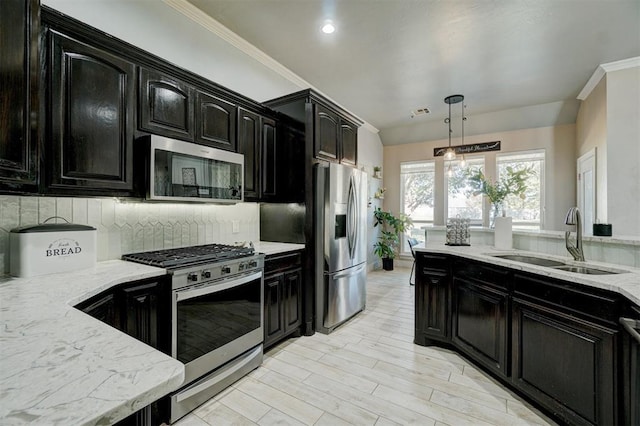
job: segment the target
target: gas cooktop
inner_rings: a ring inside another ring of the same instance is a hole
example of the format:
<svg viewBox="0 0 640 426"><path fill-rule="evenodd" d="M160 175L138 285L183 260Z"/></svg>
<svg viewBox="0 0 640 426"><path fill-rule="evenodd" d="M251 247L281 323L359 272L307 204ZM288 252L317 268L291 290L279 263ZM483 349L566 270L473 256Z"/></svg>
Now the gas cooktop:
<svg viewBox="0 0 640 426"><path fill-rule="evenodd" d="M177 248L143 252L126 254L122 256L123 260L131 261L164 268L172 268L205 263L212 263L225 260L250 256L254 254L254 249L252 244L248 247L244 246L217 244L208 244L203 245Z"/></svg>

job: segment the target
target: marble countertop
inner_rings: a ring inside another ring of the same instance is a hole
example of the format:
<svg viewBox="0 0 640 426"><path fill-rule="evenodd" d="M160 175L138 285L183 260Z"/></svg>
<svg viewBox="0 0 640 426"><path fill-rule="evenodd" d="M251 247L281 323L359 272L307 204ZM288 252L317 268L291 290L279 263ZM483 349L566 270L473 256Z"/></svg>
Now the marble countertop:
<svg viewBox="0 0 640 426"><path fill-rule="evenodd" d="M492 246L477 245L467 246L449 246L439 243L430 243L425 246L421 245L417 246L413 250L435 253L451 254L461 257L480 261L546 276L584 285L616 292L626 297L634 303L640 305L640 269L630 267L598 262L578 262L570 258L520 250L499 250ZM499 254L515 254L536 256L560 261L571 265L584 266L607 270L624 271L624 273L601 275L590 275L571 272L494 257Z"/></svg>
<svg viewBox="0 0 640 426"><path fill-rule="evenodd" d="M256 252L262 253L268 256L271 255L289 252L299 250L305 249L305 245L303 244L284 243L276 242L259 241L254 243L254 247Z"/></svg>
<svg viewBox="0 0 640 426"><path fill-rule="evenodd" d="M184 379L184 364L74 308L76 304L118 284L164 275L163 269L117 260L98 263L95 268L28 278L1 277L0 285L0 424L75 425L110 424L138 410L179 387Z"/></svg>
<svg viewBox="0 0 640 426"><path fill-rule="evenodd" d="M26 278L0 276L0 424L109 424L121 419L180 387L184 377L184 364L72 307L118 284L165 275L165 269L117 260L98 262L95 268ZM254 244L256 251L269 255L304 249L305 245L261 241Z"/></svg>

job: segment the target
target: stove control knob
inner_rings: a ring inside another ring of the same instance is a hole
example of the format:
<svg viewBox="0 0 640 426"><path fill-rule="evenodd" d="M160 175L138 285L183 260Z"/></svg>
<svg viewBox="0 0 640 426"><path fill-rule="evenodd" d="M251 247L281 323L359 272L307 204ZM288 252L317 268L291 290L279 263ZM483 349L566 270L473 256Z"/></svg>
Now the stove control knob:
<svg viewBox="0 0 640 426"><path fill-rule="evenodd" d="M253 260L248 263L248 267L253 268L257 267L258 265L257 261Z"/></svg>
<svg viewBox="0 0 640 426"><path fill-rule="evenodd" d="M246 265L244 264L246 263L240 263L239 265L239 269L240 271L244 270Z"/></svg>
<svg viewBox="0 0 640 426"><path fill-rule="evenodd" d="M221 269L221 273L223 274L227 274L231 273L231 269L230 266L223 266Z"/></svg>
<svg viewBox="0 0 640 426"><path fill-rule="evenodd" d="M199 281L198 280L198 274L196 273L189 273L187 277L187 280L193 282Z"/></svg>
<svg viewBox="0 0 640 426"><path fill-rule="evenodd" d="M211 271L207 270L203 270L205 271L202 271L202 279L207 279L211 278Z"/></svg>

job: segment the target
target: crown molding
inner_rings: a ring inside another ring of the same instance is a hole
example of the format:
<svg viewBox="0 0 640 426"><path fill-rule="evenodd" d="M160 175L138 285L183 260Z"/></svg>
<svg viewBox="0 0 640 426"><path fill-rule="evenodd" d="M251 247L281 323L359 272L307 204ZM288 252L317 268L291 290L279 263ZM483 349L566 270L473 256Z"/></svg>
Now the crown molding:
<svg viewBox="0 0 640 426"><path fill-rule="evenodd" d="M577 97L578 100L585 100L605 75L607 73L636 67L640 67L640 57L633 57L628 59L602 64L600 64L596 69L593 74Z"/></svg>
<svg viewBox="0 0 640 426"><path fill-rule="evenodd" d="M233 32L218 21L201 10L186 0L161 0L166 4L174 9L189 19L211 32L231 45L276 73L296 85L302 89L311 88L336 104L342 108L346 109L302 78L244 39ZM359 119L365 123L361 126L371 132L376 133L380 131L365 120Z"/></svg>

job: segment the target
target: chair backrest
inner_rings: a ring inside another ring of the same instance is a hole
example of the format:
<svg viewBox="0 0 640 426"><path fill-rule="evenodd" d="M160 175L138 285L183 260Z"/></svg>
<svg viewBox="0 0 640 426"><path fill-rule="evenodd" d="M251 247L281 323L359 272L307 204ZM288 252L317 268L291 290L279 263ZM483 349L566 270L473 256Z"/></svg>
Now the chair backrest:
<svg viewBox="0 0 640 426"><path fill-rule="evenodd" d="M417 239L413 238L408 238L407 241L411 251L412 256L415 258L415 254L413 248L415 245L419 244L419 241Z"/></svg>

